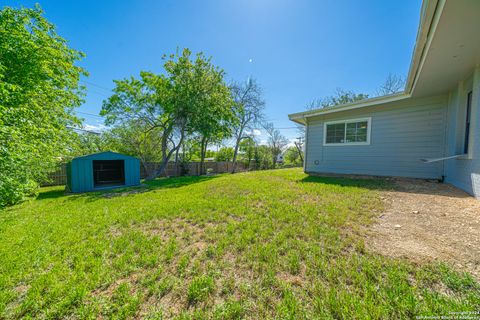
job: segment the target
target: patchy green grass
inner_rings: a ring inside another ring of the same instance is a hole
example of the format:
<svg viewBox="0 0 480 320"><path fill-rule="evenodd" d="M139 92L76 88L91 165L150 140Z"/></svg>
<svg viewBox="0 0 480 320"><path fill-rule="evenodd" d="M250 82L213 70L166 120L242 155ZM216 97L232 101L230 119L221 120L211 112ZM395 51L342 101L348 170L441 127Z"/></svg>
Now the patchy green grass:
<svg viewBox="0 0 480 320"><path fill-rule="evenodd" d="M110 192L64 196L61 188L44 188L38 198L0 212L0 318L98 318L164 318L195 319L286 318L291 319L314 318L410 318L419 315L447 315L451 312L479 310L480 286L469 275L456 273L445 265L415 266L405 261L388 259L365 251L364 236L365 228L382 209L378 190L389 187L386 182L378 180L356 180L308 177L297 168L210 177L189 177L156 180L148 183L148 187Z"/></svg>

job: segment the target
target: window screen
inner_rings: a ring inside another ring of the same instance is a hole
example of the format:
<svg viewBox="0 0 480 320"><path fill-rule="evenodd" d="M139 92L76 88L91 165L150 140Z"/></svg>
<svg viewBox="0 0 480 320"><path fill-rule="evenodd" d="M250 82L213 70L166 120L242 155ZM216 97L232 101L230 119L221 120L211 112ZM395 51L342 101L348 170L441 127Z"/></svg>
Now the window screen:
<svg viewBox="0 0 480 320"><path fill-rule="evenodd" d="M343 143L345 139L345 123L337 123L335 124L331 124L327 125L327 133L326 142L329 143Z"/></svg>
<svg viewBox="0 0 480 320"><path fill-rule="evenodd" d="M367 140L367 131L368 123L367 121L363 121L361 122L349 123L347 124L346 133L346 142L366 142Z"/></svg>
<svg viewBox="0 0 480 320"><path fill-rule="evenodd" d="M325 138L324 144L369 144L369 131L370 119L360 119L358 120L347 120L343 122L326 123Z"/></svg>

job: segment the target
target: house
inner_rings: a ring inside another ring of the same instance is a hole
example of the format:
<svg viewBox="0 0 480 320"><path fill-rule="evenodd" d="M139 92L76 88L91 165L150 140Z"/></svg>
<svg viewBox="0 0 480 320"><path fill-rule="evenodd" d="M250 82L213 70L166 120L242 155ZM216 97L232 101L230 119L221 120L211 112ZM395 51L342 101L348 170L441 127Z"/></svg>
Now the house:
<svg viewBox="0 0 480 320"><path fill-rule="evenodd" d="M67 165L67 192L80 192L95 191L104 189L122 187L140 185L140 160L134 157L113 152L108 151L74 158Z"/></svg>
<svg viewBox="0 0 480 320"><path fill-rule="evenodd" d="M297 113L288 115L291 120L306 127L306 136L304 170L308 173L328 173L407 177L443 180L480 198L480 0L425 0L422 5L419 29L405 89L402 93L368 99L349 104Z"/></svg>
<svg viewBox="0 0 480 320"><path fill-rule="evenodd" d="M285 154L281 153L277 155L276 159L276 163L280 163L280 164L284 163L284 155Z"/></svg>

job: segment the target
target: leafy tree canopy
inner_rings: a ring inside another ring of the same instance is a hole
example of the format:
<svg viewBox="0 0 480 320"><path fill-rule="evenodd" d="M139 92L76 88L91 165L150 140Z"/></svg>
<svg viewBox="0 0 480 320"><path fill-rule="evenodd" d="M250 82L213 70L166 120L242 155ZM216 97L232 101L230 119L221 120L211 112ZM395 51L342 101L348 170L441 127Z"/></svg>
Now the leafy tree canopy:
<svg viewBox="0 0 480 320"><path fill-rule="evenodd" d="M85 70L75 64L84 54L68 47L67 41L57 34L54 26L45 19L39 5L32 9L26 8L17 9L6 7L0 11L0 207L20 201L26 195L33 193L37 185L56 164L64 154L71 136L68 126L76 125L80 122L73 114L73 108L81 105L84 88L79 85L80 76L87 74Z"/></svg>
<svg viewBox="0 0 480 320"><path fill-rule="evenodd" d="M311 102L307 107L308 110L316 109L320 108L324 108L350 103L366 99L369 97L367 94L360 93L356 93L350 90L345 90L338 88L334 95L328 96L321 99L317 99Z"/></svg>
<svg viewBox="0 0 480 320"><path fill-rule="evenodd" d="M145 124L145 132L157 130L161 140L160 147L162 158L162 164L159 169L154 175L158 176L163 170L173 154L177 154L186 137L197 134L203 137L219 139L230 135L228 123L235 121L229 89L224 82L224 72L212 64L211 59L205 57L203 53L199 53L193 58L190 49L184 49L181 54L175 54L163 57L165 74L156 74L149 72L140 72L140 79L132 78L115 81L114 94L104 102L101 113L106 119L107 125L116 125L131 121L140 121ZM202 150L206 150L205 143Z"/></svg>
<svg viewBox="0 0 480 320"><path fill-rule="evenodd" d="M223 162L222 161L228 162L232 160L233 158L234 149L231 147L223 147L219 149L219 150L215 155L215 161Z"/></svg>

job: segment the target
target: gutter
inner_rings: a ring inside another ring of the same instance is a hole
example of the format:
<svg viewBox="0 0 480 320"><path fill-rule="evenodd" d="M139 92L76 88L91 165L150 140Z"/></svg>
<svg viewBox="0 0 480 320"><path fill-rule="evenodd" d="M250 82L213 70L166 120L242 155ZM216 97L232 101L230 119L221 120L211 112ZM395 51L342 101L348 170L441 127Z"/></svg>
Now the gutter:
<svg viewBox="0 0 480 320"><path fill-rule="evenodd" d="M428 50L429 49L437 26L446 1L447 0L431 0L427 2L424 15L421 21L415 47L407 80L406 91L411 93L414 89L421 70L424 64Z"/></svg>
<svg viewBox="0 0 480 320"><path fill-rule="evenodd" d="M305 124L304 119L315 116L344 111L360 108L368 106L372 106L406 99L410 97L410 94L403 93L399 93L390 95L371 98L352 103L345 104L327 108L319 109L303 112L288 115L290 120L301 124Z"/></svg>

